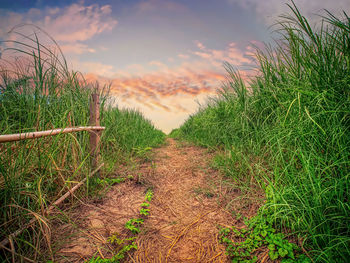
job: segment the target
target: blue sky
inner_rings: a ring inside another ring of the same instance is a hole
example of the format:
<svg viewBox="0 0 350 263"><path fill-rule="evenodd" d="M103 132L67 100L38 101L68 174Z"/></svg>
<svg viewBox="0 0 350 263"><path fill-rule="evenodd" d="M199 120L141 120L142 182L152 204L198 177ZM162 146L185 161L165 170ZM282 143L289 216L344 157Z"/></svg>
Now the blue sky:
<svg viewBox="0 0 350 263"><path fill-rule="evenodd" d="M112 83L111 91L119 106L138 108L158 127L167 132L179 126L198 106L197 102L203 102L208 95L213 95L220 86L225 77L222 62L228 61L244 73L252 66L251 54L253 50L251 44L262 45L262 42L271 42L271 26L281 14L287 11L286 1L272 0L171 0L62 1L43 0L39 1L7 1L0 0L0 39L16 39L15 35L7 33L13 26L23 23L35 24L49 33L60 45L71 68L82 72L90 82L97 80L103 83ZM350 13L350 0L295 0L304 15L314 22L318 19L317 14L322 14L324 7L337 15L342 9ZM19 29L26 34L32 33L35 28L28 26ZM6 44L2 43L2 49L6 48Z"/></svg>

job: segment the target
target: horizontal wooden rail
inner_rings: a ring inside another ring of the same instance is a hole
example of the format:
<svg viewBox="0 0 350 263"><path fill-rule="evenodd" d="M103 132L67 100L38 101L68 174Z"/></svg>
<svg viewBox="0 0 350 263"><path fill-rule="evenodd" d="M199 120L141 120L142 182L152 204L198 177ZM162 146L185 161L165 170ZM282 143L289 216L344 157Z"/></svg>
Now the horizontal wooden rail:
<svg viewBox="0 0 350 263"><path fill-rule="evenodd" d="M67 133L83 131L98 131L106 129L104 128L106 127L96 126L88 126L86 127L80 127L62 128L49 130L45 131L31 132L14 134L2 135L0 135L0 143L16 141L28 139L35 139L37 138L51 136L63 133Z"/></svg>

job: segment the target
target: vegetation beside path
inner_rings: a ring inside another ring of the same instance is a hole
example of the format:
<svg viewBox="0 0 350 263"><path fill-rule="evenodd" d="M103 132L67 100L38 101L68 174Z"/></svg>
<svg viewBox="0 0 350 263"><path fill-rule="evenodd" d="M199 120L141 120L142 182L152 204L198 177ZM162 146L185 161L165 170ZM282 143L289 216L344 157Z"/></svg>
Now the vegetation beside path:
<svg viewBox="0 0 350 263"><path fill-rule="evenodd" d="M1 240L22 227L33 218L37 219L35 227L26 229L10 242L15 254L4 250L0 254L0 261L20 260L20 255L40 261L51 253L50 222L53 218L46 215L46 208L89 174L92 170L89 155L89 132L78 132L80 133L65 134L33 140L28 140L0 144L0 234ZM7 134L46 130L76 126L89 126L89 101L91 93L96 91L97 85L88 85L78 72L70 71L59 47L51 50L52 44L45 46L39 42L39 35L31 37L19 35L23 42L12 41L12 47L5 50L3 55L10 54L16 59L12 61L0 60L0 133ZM109 94L109 87L100 87L100 102L101 126L105 126L101 139L101 160L105 165L100 173L99 179L91 178L86 185L73 194L79 198L98 194L99 190L104 189L106 180L113 180L115 168L131 164L134 158L145 158L149 149L164 143L165 134L156 129L150 121L145 119L140 112L110 106L112 98ZM72 199L66 207L74 205L78 199Z"/></svg>
<svg viewBox="0 0 350 263"><path fill-rule="evenodd" d="M279 37L273 45L267 45L264 50L257 49L255 56L257 63L257 76L249 79L248 85L229 63L225 65L229 75L228 79L219 96L210 100L207 106L200 108L198 112L190 117L179 129L172 132L172 136L182 138L204 146L220 150L214 165L224 171L245 191L249 191L252 184L257 185L265 191L266 201L255 220L257 225L265 224L289 235L296 236L301 247L314 262L347 262L350 256L350 209L349 205L350 187L349 173L350 169L350 49L350 18L344 13L342 17L337 17L330 13L315 27L306 20L295 6L291 6L291 16L282 16L276 32ZM275 258L276 251L281 257L289 253L285 247L280 251L274 246L270 246L271 259ZM250 250L239 244L231 244L234 248L239 246L249 254Z"/></svg>

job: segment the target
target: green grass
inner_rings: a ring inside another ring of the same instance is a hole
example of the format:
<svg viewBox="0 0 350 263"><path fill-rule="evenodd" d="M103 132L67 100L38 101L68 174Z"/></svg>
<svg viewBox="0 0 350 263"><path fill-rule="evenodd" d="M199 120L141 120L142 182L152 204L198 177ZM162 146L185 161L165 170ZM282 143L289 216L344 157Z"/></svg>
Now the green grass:
<svg viewBox="0 0 350 263"><path fill-rule="evenodd" d="M249 184L251 176L265 189L267 200L260 213L268 211L276 227L281 230L287 228L299 236L315 262L346 262L350 255L350 209L349 205L350 187L349 173L350 168L350 19L344 12L343 17L336 17L329 13L315 28L311 26L296 7L291 5L291 15L282 17L277 27L278 40L264 49L257 49L255 57L257 62L257 75L249 80L249 84L245 83L231 65L225 64L229 77L219 96L211 99L209 103L192 116L176 131L175 135L207 147L217 147L226 151L217 164L240 184Z"/></svg>
<svg viewBox="0 0 350 263"><path fill-rule="evenodd" d="M13 240L17 253L37 260L47 257L43 252L50 253L49 221L44 212L47 207L69 189L88 175L91 171L89 151L89 132L79 132L31 140L27 140L0 144L0 234L1 240L21 227L34 217L38 219L33 229L29 228ZM79 72L69 71L64 57L59 48L54 51L41 44L35 34L33 38L25 37L22 43L12 41L13 47L4 51L23 58L14 63L8 63L2 59L0 66L0 134L7 134L32 131L37 131L74 126L89 126L89 97L96 87L88 86ZM100 91L100 103L101 125L106 127L101 136L101 161L106 164L100 174L101 178L106 177L120 165L126 165L131 158L146 158L145 153L164 142L165 134L154 128L153 124L144 118L141 113L133 110L122 110L109 106L109 87L103 87ZM96 191L102 185L91 179L87 184L74 193L80 198ZM11 261L11 253L4 252L0 254L1 261Z"/></svg>

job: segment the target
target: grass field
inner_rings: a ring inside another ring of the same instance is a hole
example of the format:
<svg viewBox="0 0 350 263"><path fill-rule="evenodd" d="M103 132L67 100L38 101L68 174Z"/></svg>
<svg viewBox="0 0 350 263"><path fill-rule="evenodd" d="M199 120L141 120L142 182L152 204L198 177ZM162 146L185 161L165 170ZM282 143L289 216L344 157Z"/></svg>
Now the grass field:
<svg viewBox="0 0 350 263"><path fill-rule="evenodd" d="M259 212L272 218L275 226L283 231L291 231L298 236L314 262L347 262L350 255L350 209L349 205L350 187L349 173L350 168L350 19L345 13L341 18L328 13L316 27L311 26L295 6L291 6L291 15L282 17L277 27L278 38L274 43L256 51L257 75L251 78L248 85L231 65L225 64L229 77L219 96L211 99L207 105L202 107L171 135L192 141L200 145L222 149L224 153L217 157L216 164L238 183L246 186L253 182L261 186L266 191L266 202Z"/></svg>
<svg viewBox="0 0 350 263"><path fill-rule="evenodd" d="M42 251L50 251L50 231L49 222L44 212L48 206L91 172L91 167L89 155L89 132L79 132L32 140L28 140L0 144L0 237L5 237L23 226L34 216L37 220L36 227L27 229L13 241L16 248L16 253L40 260ZM38 38L31 38L26 37L24 42L14 43L14 47L6 52L12 52L21 59L11 63L2 60L1 68L0 105L0 134L7 134L31 131L37 131L76 126L89 126L89 102L90 96L97 86L88 86L79 73L68 70L66 61L60 52L55 52L40 43ZM103 87L100 91L101 113L101 125L107 128L102 132L101 143L101 160L105 165L100 175L104 177L115 171L117 166L126 163L133 157L143 158L145 149L158 146L163 143L165 137L164 133L156 129L151 122L145 119L142 114L134 110L123 110L110 106L108 102L110 99L108 87ZM76 193L78 197L82 197L98 190L99 185L90 180L86 186L81 187ZM11 253L3 252L0 256L1 261L11 261Z"/></svg>

